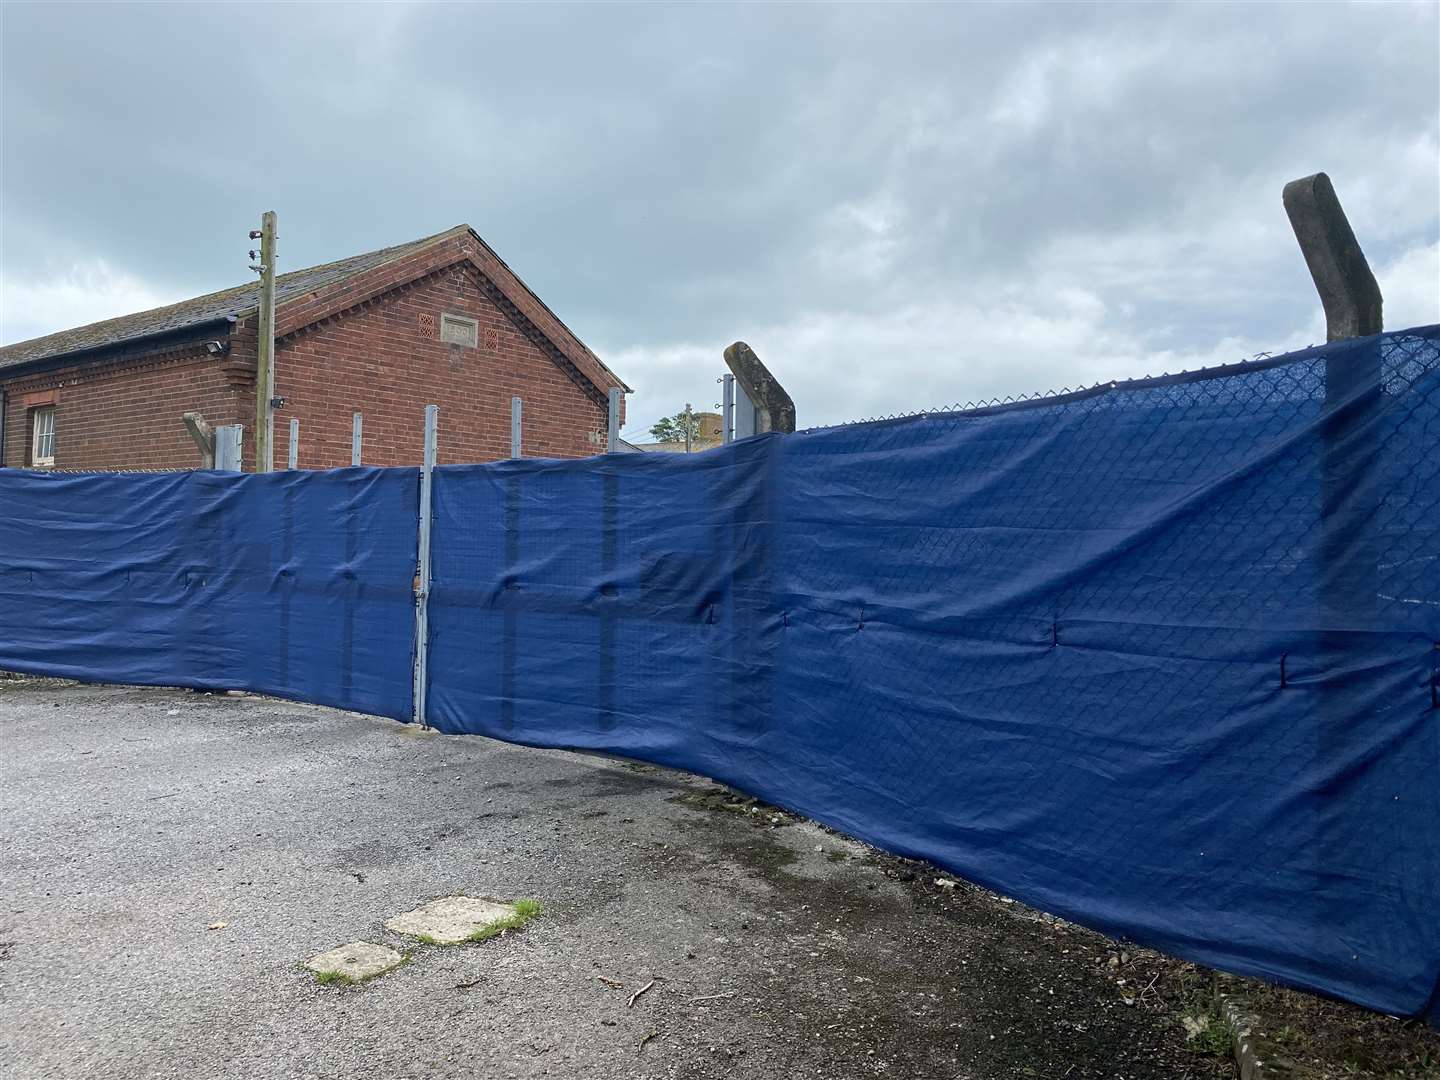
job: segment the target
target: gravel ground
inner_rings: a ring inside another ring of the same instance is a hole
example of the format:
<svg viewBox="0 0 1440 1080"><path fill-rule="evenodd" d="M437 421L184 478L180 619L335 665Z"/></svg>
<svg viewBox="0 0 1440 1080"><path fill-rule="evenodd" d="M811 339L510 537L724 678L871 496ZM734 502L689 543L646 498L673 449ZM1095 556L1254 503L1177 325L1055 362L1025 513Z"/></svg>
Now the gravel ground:
<svg viewBox="0 0 1440 1080"><path fill-rule="evenodd" d="M1139 1080L1231 1076L1228 1060L1189 1049L1176 1014L1198 981L1187 966L1153 959L968 886L936 886L934 870L887 857L812 824L728 798L703 779L634 763L423 733L390 721L265 699L158 690L0 682L0 898L0 1074L7 1078L330 1077L841 1078L874 1076ZM423 947L384 930L386 917L452 893L540 900L545 910L528 928L479 944ZM361 986L321 985L298 965L308 956L360 938L407 951L402 967Z"/></svg>

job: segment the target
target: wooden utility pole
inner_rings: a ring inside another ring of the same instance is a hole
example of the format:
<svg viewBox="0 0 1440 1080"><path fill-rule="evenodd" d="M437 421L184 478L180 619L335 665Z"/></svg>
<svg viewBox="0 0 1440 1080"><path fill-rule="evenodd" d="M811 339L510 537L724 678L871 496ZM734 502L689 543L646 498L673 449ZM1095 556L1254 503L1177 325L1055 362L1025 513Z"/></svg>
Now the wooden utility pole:
<svg viewBox="0 0 1440 1080"><path fill-rule="evenodd" d="M249 235L261 240L258 266L253 266L260 273L260 296L258 308L258 348L255 437L256 472L269 472L273 470L274 420L275 265L277 217L273 210L262 213L261 229Z"/></svg>

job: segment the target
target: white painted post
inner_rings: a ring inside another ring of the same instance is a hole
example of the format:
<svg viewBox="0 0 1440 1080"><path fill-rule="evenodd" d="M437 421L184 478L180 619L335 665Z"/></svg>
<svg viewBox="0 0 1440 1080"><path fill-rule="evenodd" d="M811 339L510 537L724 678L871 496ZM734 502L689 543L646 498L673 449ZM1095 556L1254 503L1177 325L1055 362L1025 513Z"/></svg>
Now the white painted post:
<svg viewBox="0 0 1440 1080"><path fill-rule="evenodd" d="M299 422L297 418L290 418L289 425L288 468L294 471L298 466L298 456Z"/></svg>
<svg viewBox="0 0 1440 1080"><path fill-rule="evenodd" d="M428 604L431 576L432 475L436 457L438 405L427 405L425 410L424 455L420 478L418 564L414 585L416 624L416 639L414 665L413 719L422 729L426 727L426 704L428 645Z"/></svg>
<svg viewBox="0 0 1440 1080"><path fill-rule="evenodd" d="M511 400L511 444L510 457L515 458L522 457L522 399L514 395Z"/></svg>
<svg viewBox="0 0 1440 1080"><path fill-rule="evenodd" d="M352 445L351 466L359 466L362 462L362 429L363 421L361 412L354 412L352 426Z"/></svg>
<svg viewBox="0 0 1440 1080"><path fill-rule="evenodd" d="M608 394L607 453L614 453L619 451L620 410L621 392L619 387L611 387Z"/></svg>

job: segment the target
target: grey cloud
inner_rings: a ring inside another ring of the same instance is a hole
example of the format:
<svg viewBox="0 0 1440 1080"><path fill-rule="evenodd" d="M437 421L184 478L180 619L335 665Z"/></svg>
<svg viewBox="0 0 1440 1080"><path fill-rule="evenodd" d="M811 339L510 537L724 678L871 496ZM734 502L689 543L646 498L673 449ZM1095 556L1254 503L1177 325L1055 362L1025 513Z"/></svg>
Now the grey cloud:
<svg viewBox="0 0 1440 1080"><path fill-rule="evenodd" d="M791 355L769 357L810 395L809 420L859 415L886 395L857 367L859 346L887 351L888 384L930 390L938 353L974 387L1064 384L1101 365L1136 366L1145 352L1208 357L1241 341L1259 348L1302 338L1314 326L1314 300L1278 203L1282 183L1322 167L1331 172L1373 262L1424 275L1440 228L1437 23L1434 5L558 6L7 6L3 7L4 274L39 279L94 257L179 296L244 279L244 234L261 208L280 211L284 263L296 267L471 221L591 345L632 366L621 371L641 391L631 411L640 420L710 393L707 373L692 373L675 358L710 355L728 340L765 334ZM1047 355L1043 334L1080 335ZM1026 326L1007 338L997 318Z"/></svg>

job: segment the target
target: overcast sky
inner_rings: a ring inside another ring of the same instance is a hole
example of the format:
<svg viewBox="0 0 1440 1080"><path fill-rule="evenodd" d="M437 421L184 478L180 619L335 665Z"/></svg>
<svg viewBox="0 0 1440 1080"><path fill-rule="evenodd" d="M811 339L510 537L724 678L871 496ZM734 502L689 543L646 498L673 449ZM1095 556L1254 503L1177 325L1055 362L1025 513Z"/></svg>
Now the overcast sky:
<svg viewBox="0 0 1440 1080"><path fill-rule="evenodd" d="M1383 288L1387 328L1440 322L1440 34L1436 4L811 6L0 5L3 90L0 340L7 343L247 281L246 234L265 208L279 212L282 272L470 223L633 389L630 435L683 404L714 405L725 344L746 339L793 394L802 426L1190 367L1323 341L1323 318L1279 200L1284 182L1322 169L1329 173Z"/></svg>

